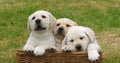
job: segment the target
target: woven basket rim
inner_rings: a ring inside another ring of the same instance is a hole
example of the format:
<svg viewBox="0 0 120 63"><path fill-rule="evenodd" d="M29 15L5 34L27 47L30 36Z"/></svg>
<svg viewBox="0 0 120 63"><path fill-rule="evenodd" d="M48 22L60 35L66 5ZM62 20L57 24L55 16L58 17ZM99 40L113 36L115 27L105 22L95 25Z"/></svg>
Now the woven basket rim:
<svg viewBox="0 0 120 63"><path fill-rule="evenodd" d="M46 51L44 55L40 56L36 56L32 53L23 51L24 50L17 50L16 53L17 58L16 61L18 63L37 63L35 62L39 63L37 62L42 63L52 63L50 62L57 63L66 63L70 62L71 63L71 62L76 63L80 62L81 63L102 63L102 52L99 52L100 56L99 60L98 60L94 62L93 62L89 60L88 61L88 56L87 51L75 52L64 52L60 51L52 52L48 52Z"/></svg>
<svg viewBox="0 0 120 63"><path fill-rule="evenodd" d="M87 54L89 52L85 51L75 52L67 52L58 51L54 52L45 52L45 54L49 53L54 54L52 53L61 54ZM29 53L22 50L17 50L17 54L19 52L25 53ZM99 54L102 54L102 51L100 51Z"/></svg>

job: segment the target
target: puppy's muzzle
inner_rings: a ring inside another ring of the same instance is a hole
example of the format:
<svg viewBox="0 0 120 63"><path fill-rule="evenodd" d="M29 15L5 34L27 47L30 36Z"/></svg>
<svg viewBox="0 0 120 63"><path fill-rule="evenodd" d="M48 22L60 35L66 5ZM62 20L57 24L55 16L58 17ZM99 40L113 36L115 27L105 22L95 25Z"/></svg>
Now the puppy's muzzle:
<svg viewBox="0 0 120 63"><path fill-rule="evenodd" d="M59 35L64 35L64 28L63 27L59 27L57 32L58 32Z"/></svg>
<svg viewBox="0 0 120 63"><path fill-rule="evenodd" d="M77 44L75 47L77 51L81 51L81 45Z"/></svg>
<svg viewBox="0 0 120 63"><path fill-rule="evenodd" d="M36 21L35 19L36 26L35 31L41 31L46 29L46 27L44 27L41 25L41 21L42 20L38 19Z"/></svg>
<svg viewBox="0 0 120 63"><path fill-rule="evenodd" d="M34 22L37 24L41 24L41 20L39 19L38 19Z"/></svg>

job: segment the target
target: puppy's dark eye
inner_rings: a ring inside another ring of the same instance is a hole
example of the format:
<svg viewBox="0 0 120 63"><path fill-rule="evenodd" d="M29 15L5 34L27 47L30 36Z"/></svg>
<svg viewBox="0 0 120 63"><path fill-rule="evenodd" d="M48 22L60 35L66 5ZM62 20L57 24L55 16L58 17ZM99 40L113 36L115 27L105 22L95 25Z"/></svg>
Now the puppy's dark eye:
<svg viewBox="0 0 120 63"><path fill-rule="evenodd" d="M73 39L69 41L71 42L75 41L73 40Z"/></svg>
<svg viewBox="0 0 120 63"><path fill-rule="evenodd" d="M61 24L59 23L55 26L59 26Z"/></svg>
<svg viewBox="0 0 120 63"><path fill-rule="evenodd" d="M80 40L83 40L84 38L85 37L80 37Z"/></svg>
<svg viewBox="0 0 120 63"><path fill-rule="evenodd" d="M32 19L33 21L35 19L35 15Z"/></svg>
<svg viewBox="0 0 120 63"><path fill-rule="evenodd" d="M66 25L67 27L71 27L71 25L67 24Z"/></svg>
<svg viewBox="0 0 120 63"><path fill-rule="evenodd" d="M42 18L46 18L46 16L42 15Z"/></svg>

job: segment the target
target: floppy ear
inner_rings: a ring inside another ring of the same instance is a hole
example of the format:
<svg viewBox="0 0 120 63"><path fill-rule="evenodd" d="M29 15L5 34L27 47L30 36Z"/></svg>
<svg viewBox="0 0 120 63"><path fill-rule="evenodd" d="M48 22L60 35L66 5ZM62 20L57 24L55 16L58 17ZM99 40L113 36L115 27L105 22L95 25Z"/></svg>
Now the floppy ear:
<svg viewBox="0 0 120 63"><path fill-rule="evenodd" d="M78 26L79 25L75 22L73 22L74 26Z"/></svg>
<svg viewBox="0 0 120 63"><path fill-rule="evenodd" d="M51 23L50 24L51 28L54 28L57 23L56 19L52 14L48 15L50 16L50 19Z"/></svg>
<svg viewBox="0 0 120 63"><path fill-rule="evenodd" d="M70 19L67 20L71 22L69 23L72 23L73 26L78 26L78 24L74 21Z"/></svg>
<svg viewBox="0 0 120 63"><path fill-rule="evenodd" d="M90 41L90 43L94 43L94 42L96 39L94 31L89 28L85 27L84 33L89 37Z"/></svg>
<svg viewBox="0 0 120 63"><path fill-rule="evenodd" d="M67 36L65 36L62 42L62 46L67 45Z"/></svg>
<svg viewBox="0 0 120 63"><path fill-rule="evenodd" d="M27 27L29 34L31 31L30 24L30 20L31 16L29 16L28 19Z"/></svg>

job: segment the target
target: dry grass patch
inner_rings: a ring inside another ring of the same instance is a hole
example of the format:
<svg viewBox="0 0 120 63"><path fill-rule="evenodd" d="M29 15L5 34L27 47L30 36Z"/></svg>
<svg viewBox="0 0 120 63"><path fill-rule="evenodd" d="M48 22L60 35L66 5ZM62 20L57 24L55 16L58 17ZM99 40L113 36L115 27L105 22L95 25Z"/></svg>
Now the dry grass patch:
<svg viewBox="0 0 120 63"><path fill-rule="evenodd" d="M101 47L102 47L102 51L103 51L103 59L104 61L113 62L114 63L114 62L116 63L116 62L120 62L118 60L120 60L120 45L119 44L120 44L120 32L119 33L120 29L116 29L116 30L115 29L111 31L102 31L102 32L99 32L97 33L97 37ZM117 59L115 60L115 59ZM116 60L117 60L117 61Z"/></svg>

